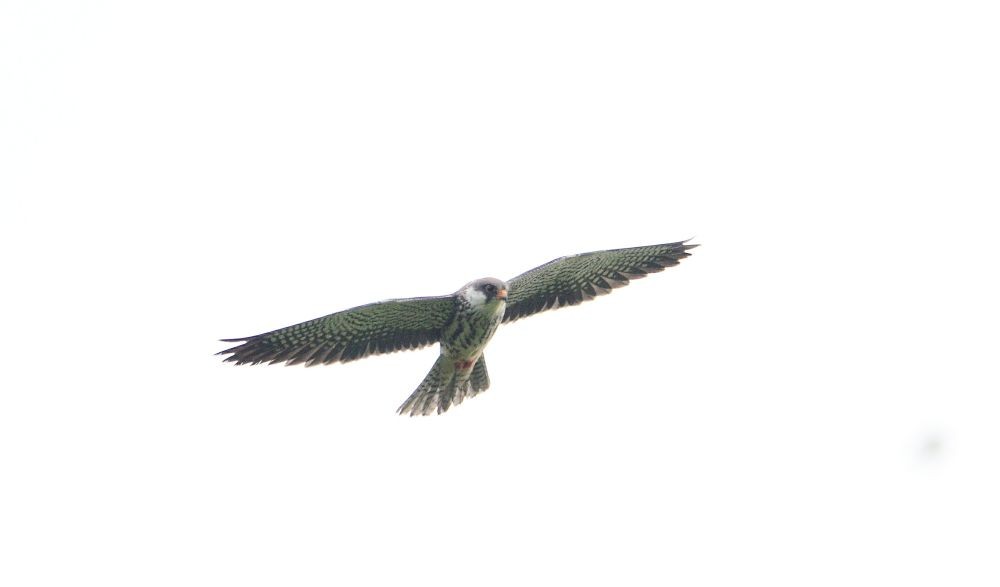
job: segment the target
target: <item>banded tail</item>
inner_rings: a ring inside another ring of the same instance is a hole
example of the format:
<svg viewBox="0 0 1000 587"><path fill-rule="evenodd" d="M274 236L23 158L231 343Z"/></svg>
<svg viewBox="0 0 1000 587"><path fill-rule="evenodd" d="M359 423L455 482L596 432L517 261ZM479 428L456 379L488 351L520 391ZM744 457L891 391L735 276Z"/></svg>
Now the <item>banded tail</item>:
<svg viewBox="0 0 1000 587"><path fill-rule="evenodd" d="M401 415L425 415L445 413L452 405L460 404L465 399L486 390L490 384L484 356L480 356L471 369L464 368L453 359L441 354L430 371L418 387L396 411Z"/></svg>

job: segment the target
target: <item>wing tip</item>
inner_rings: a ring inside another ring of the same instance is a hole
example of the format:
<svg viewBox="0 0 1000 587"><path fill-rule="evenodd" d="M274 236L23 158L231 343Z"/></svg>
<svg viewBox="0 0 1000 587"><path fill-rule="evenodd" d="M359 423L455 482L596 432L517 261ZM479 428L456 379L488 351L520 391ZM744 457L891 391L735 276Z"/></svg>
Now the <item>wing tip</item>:
<svg viewBox="0 0 1000 587"><path fill-rule="evenodd" d="M694 243L688 244L695 237L690 237L690 238L672 243L668 243L660 246L666 249L663 253L664 256L673 260L675 262L671 265L676 265L679 261L690 256L689 250L699 247L701 243Z"/></svg>
<svg viewBox="0 0 1000 587"><path fill-rule="evenodd" d="M230 355L223 359L223 362L230 363L237 365L252 364L256 365L268 360L266 356L258 356L261 349L254 344L258 338L256 335L251 337L228 339L220 339L220 342L233 343L241 343L236 345L214 353L215 356L221 356Z"/></svg>

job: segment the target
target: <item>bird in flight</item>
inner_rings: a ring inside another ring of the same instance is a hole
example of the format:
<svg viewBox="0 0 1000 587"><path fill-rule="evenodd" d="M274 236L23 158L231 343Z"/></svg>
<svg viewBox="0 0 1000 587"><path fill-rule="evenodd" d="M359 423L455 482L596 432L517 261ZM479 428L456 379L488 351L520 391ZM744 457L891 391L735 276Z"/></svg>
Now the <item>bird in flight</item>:
<svg viewBox="0 0 1000 587"><path fill-rule="evenodd" d="M277 363L315 365L351 361L373 355L418 348L440 342L440 355L420 385L398 409L399 414L419 415L440 414L487 389L490 384L483 352L499 325L547 310L579 304L628 284L630 280L677 265L695 245L682 242L590 252L558 258L507 281L491 278L483 278L470 282L451 295L390 300L359 306L309 321L249 337L222 341L242 343L217 353L228 356L225 361L241 364Z"/></svg>

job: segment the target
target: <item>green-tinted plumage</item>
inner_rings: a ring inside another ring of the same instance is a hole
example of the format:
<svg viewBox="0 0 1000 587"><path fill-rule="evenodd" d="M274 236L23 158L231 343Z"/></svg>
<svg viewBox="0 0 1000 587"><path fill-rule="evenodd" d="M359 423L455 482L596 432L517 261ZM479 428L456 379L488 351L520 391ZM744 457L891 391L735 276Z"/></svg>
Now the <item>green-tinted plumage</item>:
<svg viewBox="0 0 1000 587"><path fill-rule="evenodd" d="M577 304L628 284L630 280L677 265L695 245L676 243L600 251L559 258L522 274L506 283L495 278L484 278L471 282L451 296L391 300L357 307L303 323L246 338L225 340L242 343L219 353L231 355L224 360L240 364L279 363L315 365L350 361L371 355L418 348L437 342L441 345L440 355L431 370L415 391L399 408L400 414L423 415L442 412L490 387L483 351L499 324L546 310Z"/></svg>
<svg viewBox="0 0 1000 587"><path fill-rule="evenodd" d="M448 323L456 311L456 300L451 296L391 300L361 306L284 328L242 339L226 339L225 342L240 342L244 343L219 353L232 355L224 360L242 364L273 363L284 362L291 364L305 363L309 366L351 361L371 355L418 348L439 342L444 325Z"/></svg>
<svg viewBox="0 0 1000 587"><path fill-rule="evenodd" d="M556 259L509 280L509 296L503 322L510 322L535 313L568 305L575 305L628 284L630 279L640 278L678 264L680 260L691 255L685 251L697 247L683 242L591 252Z"/></svg>
<svg viewBox="0 0 1000 587"><path fill-rule="evenodd" d="M418 387L396 411L400 414L414 416L445 412L453 405L461 404L466 398L473 397L489 387L489 378L484 358L481 354L470 371L458 369L450 358L443 354L437 360L430 371Z"/></svg>

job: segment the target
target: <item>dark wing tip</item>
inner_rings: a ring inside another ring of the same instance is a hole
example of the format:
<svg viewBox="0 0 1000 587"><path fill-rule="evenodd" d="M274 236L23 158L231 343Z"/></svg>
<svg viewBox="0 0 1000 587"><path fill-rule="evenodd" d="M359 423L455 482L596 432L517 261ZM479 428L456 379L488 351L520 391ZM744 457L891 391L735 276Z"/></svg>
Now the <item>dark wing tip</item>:
<svg viewBox="0 0 1000 587"><path fill-rule="evenodd" d="M269 360L268 353L262 353L263 350L259 336L251 336L251 337L231 339L220 339L220 341L230 343L237 342L241 344L219 351L214 355L231 355L222 360L225 362L232 362L238 365L249 364L257 364Z"/></svg>
<svg viewBox="0 0 1000 587"><path fill-rule="evenodd" d="M676 266L681 260L690 256L689 250L697 248L700 244L687 244L691 239L660 245L661 249L660 252L655 254L655 261L659 263L666 263L666 266ZM662 268L654 268L651 272L657 272L662 270Z"/></svg>
<svg viewBox="0 0 1000 587"><path fill-rule="evenodd" d="M236 354L245 344L241 344L236 346L219 351L215 355L220 355L233 354L224 361L233 361L237 360ZM245 343L251 340L254 337L248 337L246 338L219 339L220 342L231 343Z"/></svg>
<svg viewBox="0 0 1000 587"><path fill-rule="evenodd" d="M664 245L667 249L663 254L664 257L671 258L676 261L689 257L691 255L687 251L701 246L697 243L689 244L690 238L685 240Z"/></svg>
<svg viewBox="0 0 1000 587"><path fill-rule="evenodd" d="M665 246L675 247L674 248L681 251L686 251L691 249L696 248L701 245L699 243L687 244L696 237L691 237Z"/></svg>

